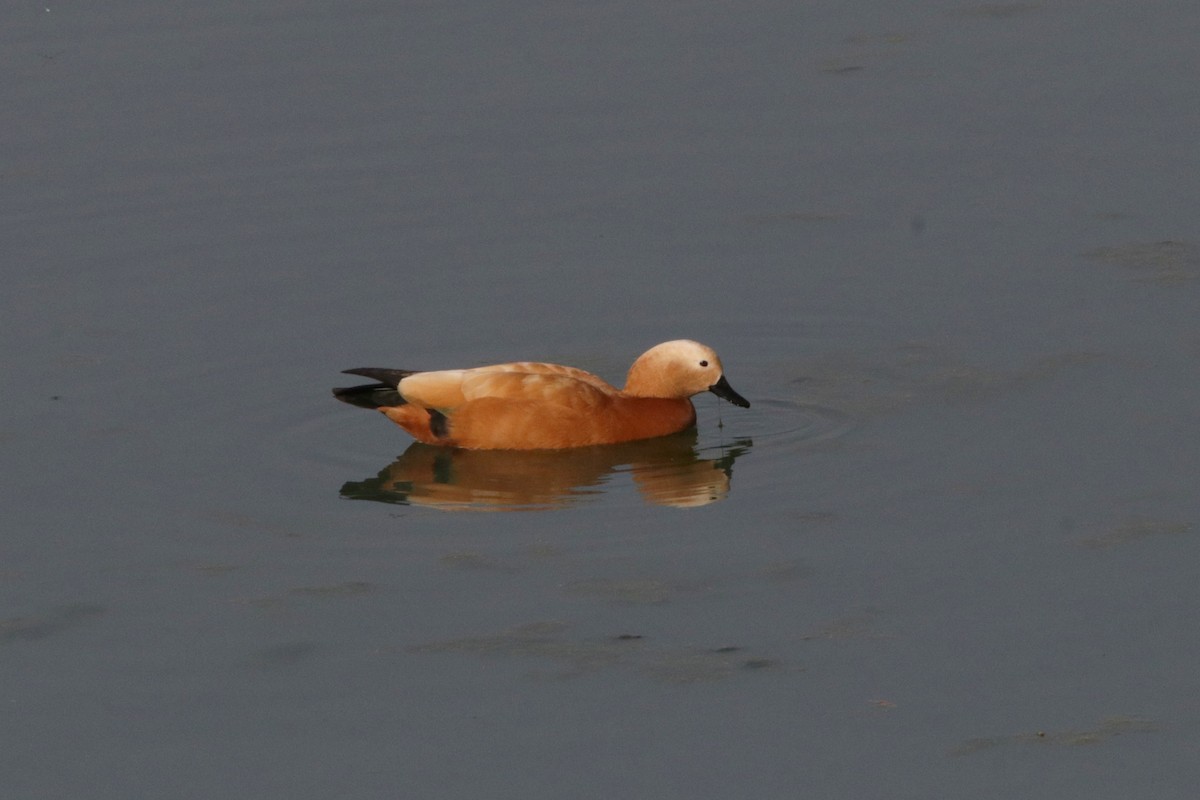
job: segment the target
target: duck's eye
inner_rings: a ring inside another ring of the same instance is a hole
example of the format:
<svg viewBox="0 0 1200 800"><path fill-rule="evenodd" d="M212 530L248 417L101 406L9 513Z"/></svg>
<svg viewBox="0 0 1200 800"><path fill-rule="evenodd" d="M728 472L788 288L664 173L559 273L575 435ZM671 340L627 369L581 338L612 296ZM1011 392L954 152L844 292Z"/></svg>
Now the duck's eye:
<svg viewBox="0 0 1200 800"><path fill-rule="evenodd" d="M708 365L708 361L706 360L702 360L699 362L699 366L703 367L707 367Z"/></svg>

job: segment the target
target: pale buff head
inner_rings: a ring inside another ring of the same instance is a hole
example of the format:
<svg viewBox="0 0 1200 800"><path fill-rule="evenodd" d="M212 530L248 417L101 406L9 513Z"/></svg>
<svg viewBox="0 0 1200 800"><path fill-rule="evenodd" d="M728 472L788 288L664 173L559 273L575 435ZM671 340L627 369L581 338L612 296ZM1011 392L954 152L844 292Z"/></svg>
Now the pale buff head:
<svg viewBox="0 0 1200 800"><path fill-rule="evenodd" d="M749 408L749 403L732 389L725 377L720 359L712 348L691 340L674 340L657 345L646 352L635 361L629 371L624 392L630 396L681 399L709 390L736 405Z"/></svg>

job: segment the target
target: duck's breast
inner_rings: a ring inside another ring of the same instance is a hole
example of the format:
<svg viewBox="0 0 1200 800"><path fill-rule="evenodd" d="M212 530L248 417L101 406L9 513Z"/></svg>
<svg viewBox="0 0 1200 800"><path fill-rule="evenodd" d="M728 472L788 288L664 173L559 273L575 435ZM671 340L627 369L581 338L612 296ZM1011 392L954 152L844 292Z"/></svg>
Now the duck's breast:
<svg viewBox="0 0 1200 800"><path fill-rule="evenodd" d="M494 449L528 449L561 448L625 442L675 433L694 424L695 414L690 401L642 398L628 398L600 393L590 394L582 392L548 397L540 400L526 398L511 400L493 396L470 401L450 416L448 442L460 447Z"/></svg>

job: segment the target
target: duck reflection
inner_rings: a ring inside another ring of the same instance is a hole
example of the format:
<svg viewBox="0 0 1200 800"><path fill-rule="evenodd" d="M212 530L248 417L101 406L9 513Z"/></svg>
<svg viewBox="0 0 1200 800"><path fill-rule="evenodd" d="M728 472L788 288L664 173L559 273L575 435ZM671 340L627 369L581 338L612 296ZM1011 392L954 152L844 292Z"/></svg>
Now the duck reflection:
<svg viewBox="0 0 1200 800"><path fill-rule="evenodd" d="M733 463L753 445L747 438L717 448L718 457L701 457L695 428L674 435L628 443L557 450L516 451L455 449L415 443L374 478L346 483L339 492L345 498L463 510L533 510L570 505L606 491L603 487L617 474L628 471L643 498L650 504L679 507L701 506L723 499L730 490Z"/></svg>

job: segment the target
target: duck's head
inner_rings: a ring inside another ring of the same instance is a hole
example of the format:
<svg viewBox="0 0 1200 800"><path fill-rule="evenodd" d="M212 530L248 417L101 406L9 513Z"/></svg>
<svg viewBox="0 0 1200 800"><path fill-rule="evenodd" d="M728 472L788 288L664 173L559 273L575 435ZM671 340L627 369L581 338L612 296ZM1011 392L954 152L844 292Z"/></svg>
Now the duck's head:
<svg viewBox="0 0 1200 800"><path fill-rule="evenodd" d="M732 388L725 377L720 359L712 348L691 340L674 340L657 345L646 352L635 361L629 371L624 391L628 395L640 397L687 398L708 390L739 407L748 408L751 404Z"/></svg>

